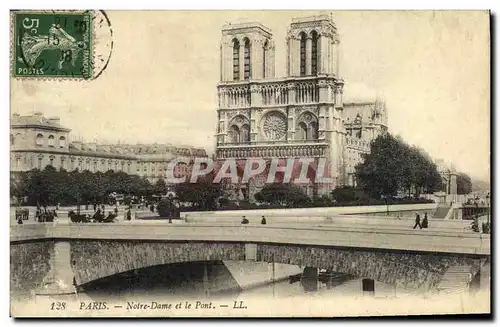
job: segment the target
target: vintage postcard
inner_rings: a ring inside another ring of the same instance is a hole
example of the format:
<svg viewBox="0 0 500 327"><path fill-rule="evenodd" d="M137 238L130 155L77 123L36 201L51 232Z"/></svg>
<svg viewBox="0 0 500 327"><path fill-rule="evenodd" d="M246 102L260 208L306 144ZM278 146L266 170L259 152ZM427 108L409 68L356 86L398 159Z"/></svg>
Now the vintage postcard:
<svg viewBox="0 0 500 327"><path fill-rule="evenodd" d="M10 311L12 317L351 317L491 314L490 79L490 11L117 11L81 10L10 10Z"/></svg>

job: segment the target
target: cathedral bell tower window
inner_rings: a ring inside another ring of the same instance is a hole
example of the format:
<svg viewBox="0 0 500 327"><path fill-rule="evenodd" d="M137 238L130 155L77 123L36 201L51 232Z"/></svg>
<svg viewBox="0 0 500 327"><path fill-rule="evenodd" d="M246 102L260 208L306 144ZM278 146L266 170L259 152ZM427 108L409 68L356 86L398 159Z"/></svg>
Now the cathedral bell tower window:
<svg viewBox="0 0 500 327"><path fill-rule="evenodd" d="M238 40L234 38L233 43L233 80L237 81L239 78L240 67L239 58L240 45Z"/></svg>
<svg viewBox="0 0 500 327"><path fill-rule="evenodd" d="M312 75L316 75L318 71L318 64L317 66L318 60L318 35L316 31L313 31L311 34L312 43L311 46L311 71Z"/></svg>
<svg viewBox="0 0 500 327"><path fill-rule="evenodd" d="M300 76L305 76L306 74L306 42L307 38L305 33L303 31L300 35Z"/></svg>
<svg viewBox="0 0 500 327"><path fill-rule="evenodd" d="M246 38L245 37L244 44L244 79L248 81L251 77L251 54L250 41Z"/></svg>

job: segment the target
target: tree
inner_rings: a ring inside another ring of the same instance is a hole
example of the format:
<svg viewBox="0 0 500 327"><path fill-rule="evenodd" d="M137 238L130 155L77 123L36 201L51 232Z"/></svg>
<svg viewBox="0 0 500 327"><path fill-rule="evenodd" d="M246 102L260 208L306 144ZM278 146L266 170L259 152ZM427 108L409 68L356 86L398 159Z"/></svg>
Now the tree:
<svg viewBox="0 0 500 327"><path fill-rule="evenodd" d="M422 150L416 147L407 145L401 138L392 136L388 133L378 137L371 143L369 154L364 155L364 161L356 166L356 175L358 183L370 196L377 199L394 197L400 191L407 191L409 196L413 194L416 198L424 191L429 193L438 190L441 182L441 178L435 165L427 154Z"/></svg>
<svg viewBox="0 0 500 327"><path fill-rule="evenodd" d="M463 173L459 173L457 176L457 193L460 194L468 194L472 192L472 183L471 179L467 174Z"/></svg>
<svg viewBox="0 0 500 327"><path fill-rule="evenodd" d="M185 203L190 203L192 207L201 210L216 210L219 198L224 195L223 189L219 183L213 183L214 178L213 173L206 175L198 178L197 183L190 183L188 182L176 184L175 191L178 201ZM189 178L185 179L189 181Z"/></svg>
<svg viewBox="0 0 500 327"><path fill-rule="evenodd" d="M179 218L178 215L178 211L173 198L168 197L163 199L159 202L159 203L157 207L157 211L160 217L175 218Z"/></svg>
<svg viewBox="0 0 500 327"><path fill-rule="evenodd" d="M154 187L154 191L156 194L163 195L167 193L167 187L166 183L164 179L160 178L156 183Z"/></svg>
<svg viewBox="0 0 500 327"><path fill-rule="evenodd" d="M409 180L405 182L405 171L408 167L402 158L406 157L407 152L401 140L397 139L388 133L387 134L376 138L371 144L369 154L364 155L364 162L356 166L356 176L358 184L368 192L375 198L380 198L383 194L385 197L396 195L398 190L403 188L409 184Z"/></svg>
<svg viewBox="0 0 500 327"><path fill-rule="evenodd" d="M17 173L11 176L11 192L17 199L27 197L27 205L53 205L60 203L65 205L86 203L88 201L102 203L107 202L109 194L113 192L142 196L152 194L153 187L146 179L142 179L138 176L129 175L123 172L119 172L109 171L105 173L99 172L93 173L87 170L81 172L77 169L71 172L61 169L58 171L51 166L47 166L42 171L35 169L30 171Z"/></svg>
<svg viewBox="0 0 500 327"><path fill-rule="evenodd" d="M271 204L277 204L281 206L301 206L310 203L311 199L307 196L303 189L293 184L274 183L265 185L259 192L255 194L255 199L260 202L263 202Z"/></svg>

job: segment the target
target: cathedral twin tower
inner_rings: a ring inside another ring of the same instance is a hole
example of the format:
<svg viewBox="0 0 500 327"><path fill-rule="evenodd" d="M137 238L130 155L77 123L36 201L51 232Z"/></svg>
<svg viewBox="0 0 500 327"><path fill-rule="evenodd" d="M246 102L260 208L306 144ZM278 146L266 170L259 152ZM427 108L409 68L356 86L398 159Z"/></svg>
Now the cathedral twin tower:
<svg viewBox="0 0 500 327"><path fill-rule="evenodd" d="M275 47L272 33L268 28L258 23L234 24L223 26L221 48L221 81L225 82L274 78L275 56ZM287 36L287 76L292 77L319 75L327 75L338 76L339 39L334 23L327 15L293 20Z"/></svg>
<svg viewBox="0 0 500 327"><path fill-rule="evenodd" d="M220 51L221 73L218 89L219 102L216 141L216 159L245 159L250 157L267 159L299 157L327 158L329 175L334 179L336 185L341 184L344 178L343 166L345 130L342 123L342 100L343 80L339 78L339 41L336 27L329 16L316 16L292 20L288 33L286 54L287 62L286 77L275 78L275 46L271 30L259 23L229 24L223 27ZM310 193L318 190L312 185L305 185L306 191ZM248 192L252 194L263 186L256 180L255 190Z"/></svg>

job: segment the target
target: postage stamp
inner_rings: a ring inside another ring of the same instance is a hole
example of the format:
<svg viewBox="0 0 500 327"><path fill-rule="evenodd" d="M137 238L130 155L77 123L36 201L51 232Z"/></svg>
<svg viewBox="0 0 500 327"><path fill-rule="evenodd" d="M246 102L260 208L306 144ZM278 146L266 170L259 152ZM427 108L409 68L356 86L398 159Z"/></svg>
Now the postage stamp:
<svg viewBox="0 0 500 327"><path fill-rule="evenodd" d="M77 78L88 79L92 77L92 32L91 13L87 11L56 12L14 11L14 40L15 44L13 72L15 77L40 77Z"/></svg>

